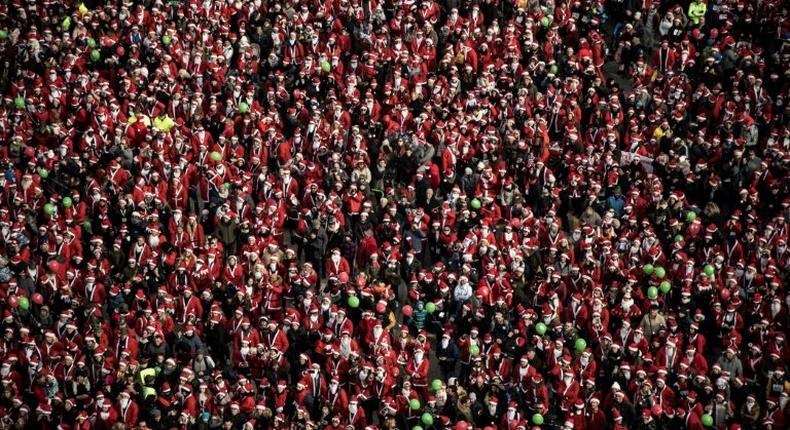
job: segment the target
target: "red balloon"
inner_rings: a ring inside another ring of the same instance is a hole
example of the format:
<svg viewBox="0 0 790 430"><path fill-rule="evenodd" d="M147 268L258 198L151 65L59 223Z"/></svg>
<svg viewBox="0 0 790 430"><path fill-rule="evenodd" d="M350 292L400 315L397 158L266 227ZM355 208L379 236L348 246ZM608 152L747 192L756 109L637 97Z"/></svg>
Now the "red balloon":
<svg viewBox="0 0 790 430"><path fill-rule="evenodd" d="M455 426L455 430L468 430L469 426L467 422L463 421L459 421Z"/></svg>
<svg viewBox="0 0 790 430"><path fill-rule="evenodd" d="M13 308L17 308L19 305L19 299L15 296L13 295L8 298L8 304Z"/></svg>
<svg viewBox="0 0 790 430"><path fill-rule="evenodd" d="M47 262L47 267L48 267L50 271L55 272L59 271L60 265L57 261L53 259Z"/></svg>
<svg viewBox="0 0 790 430"><path fill-rule="evenodd" d="M339 273L338 278L339 282L343 283L347 283L349 281L349 277L348 273L344 272L340 272L342 273Z"/></svg>
<svg viewBox="0 0 790 430"><path fill-rule="evenodd" d="M411 316L413 312L413 308L409 305L406 305L402 307L402 311L403 315L409 317Z"/></svg>
<svg viewBox="0 0 790 430"><path fill-rule="evenodd" d="M386 310L386 305L383 303L378 303L376 306L376 312L380 314L383 314Z"/></svg>
<svg viewBox="0 0 790 430"><path fill-rule="evenodd" d="M43 304L44 300L44 296L39 293L34 293L32 296L32 300L35 304L39 305Z"/></svg>

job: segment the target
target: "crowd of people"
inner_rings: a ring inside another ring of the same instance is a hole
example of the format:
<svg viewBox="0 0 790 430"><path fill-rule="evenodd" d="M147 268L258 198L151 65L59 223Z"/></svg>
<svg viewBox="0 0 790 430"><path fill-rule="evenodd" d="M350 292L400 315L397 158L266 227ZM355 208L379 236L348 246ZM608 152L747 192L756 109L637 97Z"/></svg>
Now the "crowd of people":
<svg viewBox="0 0 790 430"><path fill-rule="evenodd" d="M84 0L15 0L0 3L0 308L2 312L0 430L343 429L781 430L790 426L787 329L790 211L790 9L783 0L327 0Z"/></svg>

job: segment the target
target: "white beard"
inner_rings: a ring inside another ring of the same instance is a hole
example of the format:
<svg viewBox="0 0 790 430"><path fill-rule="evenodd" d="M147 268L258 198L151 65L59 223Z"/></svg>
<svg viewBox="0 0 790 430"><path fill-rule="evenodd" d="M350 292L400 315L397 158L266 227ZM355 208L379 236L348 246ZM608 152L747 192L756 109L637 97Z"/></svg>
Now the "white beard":
<svg viewBox="0 0 790 430"><path fill-rule="evenodd" d="M374 339L379 339L383 333L383 329L375 328L374 329L373 333L374 335Z"/></svg>
<svg viewBox="0 0 790 430"><path fill-rule="evenodd" d="M631 299L627 299L629 300L623 300L623 302L621 304L622 309L627 311L630 310L632 305L633 305L633 300Z"/></svg>
<svg viewBox="0 0 790 430"><path fill-rule="evenodd" d="M339 264L340 260L340 257L338 256L332 256L331 259L335 264Z"/></svg>
<svg viewBox="0 0 790 430"><path fill-rule="evenodd" d="M122 409L127 407L130 401L130 399L123 399L123 398L119 400L119 403Z"/></svg>
<svg viewBox="0 0 790 430"><path fill-rule="evenodd" d="M109 411L107 412L101 412L100 415L101 419L105 420L109 418L110 414Z"/></svg>
<svg viewBox="0 0 790 430"><path fill-rule="evenodd" d="M349 405L349 414L351 415L355 415L357 412L357 406L351 405Z"/></svg>
<svg viewBox="0 0 790 430"><path fill-rule="evenodd" d="M449 344L449 339L445 338L442 338L441 342L442 348L447 348Z"/></svg>
<svg viewBox="0 0 790 430"><path fill-rule="evenodd" d="M351 339L349 338L347 339L341 339L341 354L344 358L348 358L349 357L351 352L352 352L351 347Z"/></svg>

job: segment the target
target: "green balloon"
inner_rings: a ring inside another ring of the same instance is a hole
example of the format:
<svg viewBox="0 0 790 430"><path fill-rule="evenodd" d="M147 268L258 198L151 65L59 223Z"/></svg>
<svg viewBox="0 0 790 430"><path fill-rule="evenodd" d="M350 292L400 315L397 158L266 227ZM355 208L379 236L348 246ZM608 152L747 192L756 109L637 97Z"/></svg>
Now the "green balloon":
<svg viewBox="0 0 790 430"><path fill-rule="evenodd" d="M68 208L72 207L73 203L72 198L67 196L62 199L62 203L63 207Z"/></svg>
<svg viewBox="0 0 790 430"><path fill-rule="evenodd" d="M171 44L172 40L169 36L166 35L162 37L162 42L165 46L169 46Z"/></svg>
<svg viewBox="0 0 790 430"><path fill-rule="evenodd" d="M417 399L412 399L409 401L409 405L412 410L416 410L420 408L421 405L419 400Z"/></svg>
<svg viewBox="0 0 790 430"><path fill-rule="evenodd" d="M101 54L99 50L94 49L91 53L90 56L91 56L91 60L95 62L99 60L101 58Z"/></svg>
<svg viewBox="0 0 790 430"><path fill-rule="evenodd" d="M708 414L704 414L701 418L702 424L707 427L709 427L713 425L713 420L712 416Z"/></svg>
<svg viewBox="0 0 790 430"><path fill-rule="evenodd" d="M8 32L5 30L0 30L0 39L6 39L8 36Z"/></svg>
<svg viewBox="0 0 790 430"><path fill-rule="evenodd" d="M532 416L532 420L533 424L537 425L541 425L544 423L544 419L542 415L538 413L536 413Z"/></svg>
<svg viewBox="0 0 790 430"><path fill-rule="evenodd" d="M96 42L93 38L89 38L87 41L87 43L88 47L93 48L95 48L96 44Z"/></svg>
<svg viewBox="0 0 790 430"><path fill-rule="evenodd" d="M691 222L695 220L697 216L697 214L693 211L689 211L687 214L686 218L688 222Z"/></svg>
<svg viewBox="0 0 790 430"><path fill-rule="evenodd" d="M550 68L550 72L555 75L558 73L558 67L555 65L551 65Z"/></svg>
<svg viewBox="0 0 790 430"><path fill-rule="evenodd" d="M671 284L667 281L662 281L659 287L661 292L665 294L669 292L671 289Z"/></svg>
<svg viewBox="0 0 790 430"><path fill-rule="evenodd" d="M434 379L431 384L431 389L432 387L433 391L438 391L443 388L443 384L441 380L437 379Z"/></svg>
<svg viewBox="0 0 790 430"><path fill-rule="evenodd" d="M575 347L576 351L581 353L582 352L586 349L587 345L586 341L582 338L578 338L575 343Z"/></svg>
<svg viewBox="0 0 790 430"><path fill-rule="evenodd" d="M480 351L480 350L479 346L475 345L471 345L469 349L469 352L471 356L475 356L479 355Z"/></svg>
<svg viewBox="0 0 790 430"><path fill-rule="evenodd" d="M51 215L55 213L55 206L49 203L46 203L43 208L45 213L49 215Z"/></svg>
<svg viewBox="0 0 790 430"><path fill-rule="evenodd" d="M541 18L541 25L545 28L549 26L550 25L550 21L548 17L545 16Z"/></svg>
<svg viewBox="0 0 790 430"><path fill-rule="evenodd" d="M411 429L414 430L423 430L423 427L422 427L418 425L415 426Z"/></svg>
<svg viewBox="0 0 790 430"><path fill-rule="evenodd" d="M436 309L436 305L432 302L430 302L426 304L425 308L426 312L430 314L434 313Z"/></svg>
<svg viewBox="0 0 790 430"><path fill-rule="evenodd" d="M19 300L18 305L19 303L19 308L23 310L28 310L30 306L30 303L28 298L23 296L24 297L20 297Z"/></svg>
<svg viewBox="0 0 790 430"><path fill-rule="evenodd" d="M222 155L218 152L217 151L213 151L210 155L211 159L215 161L219 161L222 159Z"/></svg>
<svg viewBox="0 0 790 430"><path fill-rule="evenodd" d="M354 296L350 296L348 299L348 305L352 308L358 308L360 304L360 301L358 297Z"/></svg>
<svg viewBox="0 0 790 430"><path fill-rule="evenodd" d="M649 276L650 274L651 276L654 271L654 267L653 265L648 263L643 266L643 270L645 274Z"/></svg>
<svg viewBox="0 0 790 430"><path fill-rule="evenodd" d="M39 169L38 173L40 177L45 179L46 178L48 177L48 172L46 169L42 168L40 169Z"/></svg>
<svg viewBox="0 0 790 430"><path fill-rule="evenodd" d="M71 23L71 18L67 16L68 17L65 17L61 24L61 26L64 31L68 31L70 27Z"/></svg>
<svg viewBox="0 0 790 430"><path fill-rule="evenodd" d="M538 322L535 327L537 334L542 336L543 335L545 334L547 330L547 326L542 322Z"/></svg>
<svg viewBox="0 0 790 430"><path fill-rule="evenodd" d="M331 66L329 62L328 61L324 61L321 63L321 67L324 72L328 72L327 73L331 71Z"/></svg>
<svg viewBox="0 0 790 430"><path fill-rule="evenodd" d="M433 423L433 416L429 413L427 412L422 414L421 419L422 423L426 425L427 426L431 426Z"/></svg>
<svg viewBox="0 0 790 430"><path fill-rule="evenodd" d="M82 225L83 228L89 231L91 231L92 227L92 225L90 221L89 220L85 220Z"/></svg>
<svg viewBox="0 0 790 430"><path fill-rule="evenodd" d="M712 265L708 264L709 265L704 266L704 273L709 277L713 276L715 271L714 272L714 268Z"/></svg>
<svg viewBox="0 0 790 430"><path fill-rule="evenodd" d="M238 107L238 111L243 114L247 112L249 109L249 105L245 102L241 102Z"/></svg>
<svg viewBox="0 0 790 430"><path fill-rule="evenodd" d="M476 210L480 209L481 205L481 204L480 200L475 198L476 199L471 200L470 205L472 209Z"/></svg>
<svg viewBox="0 0 790 430"><path fill-rule="evenodd" d="M679 234L677 234L674 238L674 242L679 242L684 240L683 236Z"/></svg>
<svg viewBox="0 0 790 430"><path fill-rule="evenodd" d="M654 271L655 275L660 279L664 278L664 277L666 273L664 268L662 267L656 267Z"/></svg>
<svg viewBox="0 0 790 430"><path fill-rule="evenodd" d="M23 109L26 107L26 103L24 97L23 97L19 96L21 97L17 97L14 99L15 107L19 109Z"/></svg>
<svg viewBox="0 0 790 430"><path fill-rule="evenodd" d="M656 287L652 287L652 286L648 288L647 294L649 299L654 300L657 298L658 294L658 290Z"/></svg>

